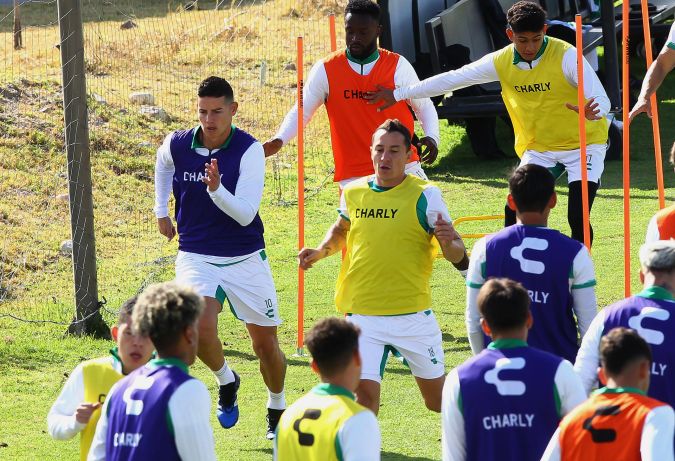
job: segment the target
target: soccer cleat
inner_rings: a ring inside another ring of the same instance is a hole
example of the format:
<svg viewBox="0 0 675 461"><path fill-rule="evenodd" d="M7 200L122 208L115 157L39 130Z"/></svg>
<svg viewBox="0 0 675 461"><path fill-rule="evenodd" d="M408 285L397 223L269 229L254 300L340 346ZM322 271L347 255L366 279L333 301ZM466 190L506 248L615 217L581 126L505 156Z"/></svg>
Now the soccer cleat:
<svg viewBox="0 0 675 461"><path fill-rule="evenodd" d="M275 439L275 435L276 429L284 410L271 409L269 407L267 410L268 413L266 418L268 426L267 431L266 437L269 441Z"/></svg>
<svg viewBox="0 0 675 461"><path fill-rule="evenodd" d="M235 381L225 385L221 385L219 389L219 396L218 405L216 411L216 415L219 422L223 428L228 429L236 425L239 418L239 412L237 400L237 392L240 386L240 378L238 374L233 371Z"/></svg>

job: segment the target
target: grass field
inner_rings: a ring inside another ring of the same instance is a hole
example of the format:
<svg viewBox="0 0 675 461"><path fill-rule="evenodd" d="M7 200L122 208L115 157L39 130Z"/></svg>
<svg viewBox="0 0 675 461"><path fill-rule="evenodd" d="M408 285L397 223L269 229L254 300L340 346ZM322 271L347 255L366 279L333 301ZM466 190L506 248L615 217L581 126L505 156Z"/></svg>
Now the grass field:
<svg viewBox="0 0 675 461"><path fill-rule="evenodd" d="M68 205L54 200L54 195L67 192L67 181L61 175L65 166L57 86L42 82L20 84L24 94L18 115L0 104L0 256L0 271L0 280L12 280L9 286L0 285L0 313L11 312L27 318L65 318L72 308L67 302L72 278L70 260L58 254L58 243L69 235ZM176 251L176 243L165 244L155 232L151 215L153 150L165 132L194 121L178 116L170 125L148 121L131 113L120 116L118 106L92 104L92 135L97 246L102 290L112 311L147 280L167 280L173 277L171 257ZM82 360L106 354L112 343L88 338L63 337L65 326L22 322L0 316L0 460L71 460L77 457L78 441L56 442L46 432L46 415L68 374ZM442 124L441 156L427 172L440 187L453 217L501 213L504 203L507 171L517 163L515 159L489 162L476 161L462 128ZM280 328L280 340L289 362L286 389L290 403L311 388L317 380L309 369L307 357L294 357L296 336L297 255L296 206L280 206L276 192L268 187L260 212L266 227L267 246L285 323ZM227 313L222 313L219 324L226 357L243 378L239 399L242 416L238 425L229 431L222 430L212 416L217 452L221 460L262 460L271 458L271 444L264 439L266 392L243 326ZM383 436L383 460L435 460L440 458L440 424L438 416L426 410L410 373L395 360L390 360L385 376L379 420ZM601 307L623 296L623 248L621 163L608 161L592 216L596 238L593 250L598 282L597 293ZM442 328L447 370L459 364L470 355L463 324L464 282L450 264L438 259L432 280L433 308ZM651 128L648 119L641 117L631 128L631 188L632 244L635 251L643 239L648 219L657 209ZM336 257L323 261L307 274L305 325L335 313L331 298L340 260ZM336 193L335 186L318 187L319 179L311 177L312 190L306 205L307 245L317 244L335 217ZM660 93L662 143L666 152L675 138L675 77L669 76ZM559 183L559 206L552 214L551 226L567 232L565 183ZM310 142L315 146L327 145L327 132L323 117L317 118ZM200 362L192 368L193 374L204 381L215 396L215 380ZM250 129L256 137L265 138L280 119ZM673 170L666 166L667 201L675 199ZM500 141L504 149L513 141L500 121ZM637 261L633 256L632 290L638 290ZM31 94L52 94L52 100L30 98ZM268 183L275 184L275 168L270 164ZM294 153L287 148L283 159L292 159ZM138 140L147 140L151 145L139 148ZM25 257L23 265L15 263L18 257ZM151 17L157 11L143 11ZM254 102L255 93L246 96Z"/></svg>

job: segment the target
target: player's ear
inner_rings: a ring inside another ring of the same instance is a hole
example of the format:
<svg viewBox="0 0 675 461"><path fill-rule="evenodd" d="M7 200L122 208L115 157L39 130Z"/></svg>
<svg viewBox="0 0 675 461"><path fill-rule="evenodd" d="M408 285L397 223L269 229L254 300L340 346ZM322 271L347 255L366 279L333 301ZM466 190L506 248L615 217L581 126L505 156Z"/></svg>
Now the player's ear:
<svg viewBox="0 0 675 461"><path fill-rule="evenodd" d="M597 373L599 380L600 383L606 383L607 381L607 377L603 368L598 366Z"/></svg>
<svg viewBox="0 0 675 461"><path fill-rule="evenodd" d="M486 335L490 337L492 337L492 333L490 328L485 319L481 317L480 320L480 324L481 328Z"/></svg>
<svg viewBox="0 0 675 461"><path fill-rule="evenodd" d="M512 43L514 40L514 35L513 31L509 26L508 28L507 26L506 31L507 36Z"/></svg>
<svg viewBox="0 0 675 461"><path fill-rule="evenodd" d="M238 103L236 102L232 102L230 106L230 108L232 116L233 116L237 113L238 107Z"/></svg>
<svg viewBox="0 0 675 461"><path fill-rule="evenodd" d="M533 324L533 318L532 314L530 310L528 310L528 314L526 322L526 325L528 330L532 328Z"/></svg>
<svg viewBox="0 0 675 461"><path fill-rule="evenodd" d="M544 27L542 33L545 35L547 31L548 24L544 24Z"/></svg>
<svg viewBox="0 0 675 461"><path fill-rule="evenodd" d="M119 327L116 325L114 325L111 329L111 334L114 341L117 342Z"/></svg>
<svg viewBox="0 0 675 461"><path fill-rule="evenodd" d="M361 367L362 363L362 361L360 353L358 349L357 348L354 352L354 359L357 366Z"/></svg>
<svg viewBox="0 0 675 461"><path fill-rule="evenodd" d="M510 209L515 212L517 211L517 209L515 201L512 195L513 194L508 194L507 199L507 203Z"/></svg>
<svg viewBox="0 0 675 461"><path fill-rule="evenodd" d="M642 266L639 272L639 277L641 284L644 284L645 276L644 272L643 271Z"/></svg>
<svg viewBox="0 0 675 461"><path fill-rule="evenodd" d="M310 364L311 368L315 373L319 374L319 371L318 366L314 360L311 360Z"/></svg>
<svg viewBox="0 0 675 461"><path fill-rule="evenodd" d="M555 207L557 204L557 195L555 191L554 191L550 199L549 198L548 208L551 209L555 208Z"/></svg>

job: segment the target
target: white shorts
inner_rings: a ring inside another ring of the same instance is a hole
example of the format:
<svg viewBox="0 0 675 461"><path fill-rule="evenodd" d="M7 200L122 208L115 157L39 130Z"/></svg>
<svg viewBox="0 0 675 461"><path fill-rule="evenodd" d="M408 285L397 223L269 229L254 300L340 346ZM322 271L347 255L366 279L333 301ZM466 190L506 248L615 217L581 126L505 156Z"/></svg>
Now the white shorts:
<svg viewBox="0 0 675 461"><path fill-rule="evenodd" d="M374 316L351 314L347 316L347 320L359 326L361 330L359 341L359 348L362 361L361 379L371 380L380 383L383 377L385 367L389 352L398 353L402 356L415 377L426 379L435 379L444 375L444 353L442 345L442 335L432 310L426 310L412 314L395 316Z"/></svg>
<svg viewBox="0 0 675 461"><path fill-rule="evenodd" d="M581 172L580 149L563 151L551 151L541 152L530 150L525 151L521 159L520 166L528 164L535 164L548 168L556 178L560 177L565 170L567 173L568 179L568 183L581 180ZM607 145L591 144L587 146L587 169L588 181L598 183L604 169L604 162Z"/></svg>
<svg viewBox="0 0 675 461"><path fill-rule="evenodd" d="M261 250L242 260L226 265L217 265L213 263L207 262L208 257L192 253L180 252L176 260L176 282L190 286L200 295L217 299L223 307L227 303L231 311L236 318L244 322L261 326L278 326L281 322L278 307L276 291L265 250Z"/></svg>
<svg viewBox="0 0 675 461"><path fill-rule="evenodd" d="M405 169L405 173L408 174L414 175L424 180L428 180L428 178L424 171L420 162L418 161L412 161L414 162L407 163ZM350 183L361 178L362 177L352 177L350 178L344 179L338 182L341 191L343 189Z"/></svg>

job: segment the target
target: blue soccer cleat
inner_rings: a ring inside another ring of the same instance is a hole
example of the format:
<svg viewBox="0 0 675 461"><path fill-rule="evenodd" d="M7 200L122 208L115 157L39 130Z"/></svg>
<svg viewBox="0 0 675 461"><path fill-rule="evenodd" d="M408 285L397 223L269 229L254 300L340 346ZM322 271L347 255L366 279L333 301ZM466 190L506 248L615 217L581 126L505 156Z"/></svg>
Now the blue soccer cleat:
<svg viewBox="0 0 675 461"><path fill-rule="evenodd" d="M233 371L235 381L225 385L221 385L219 389L219 398L216 413L217 419L223 428L228 429L236 425L239 418L239 412L237 400L237 392L240 386L240 378L238 374Z"/></svg>

